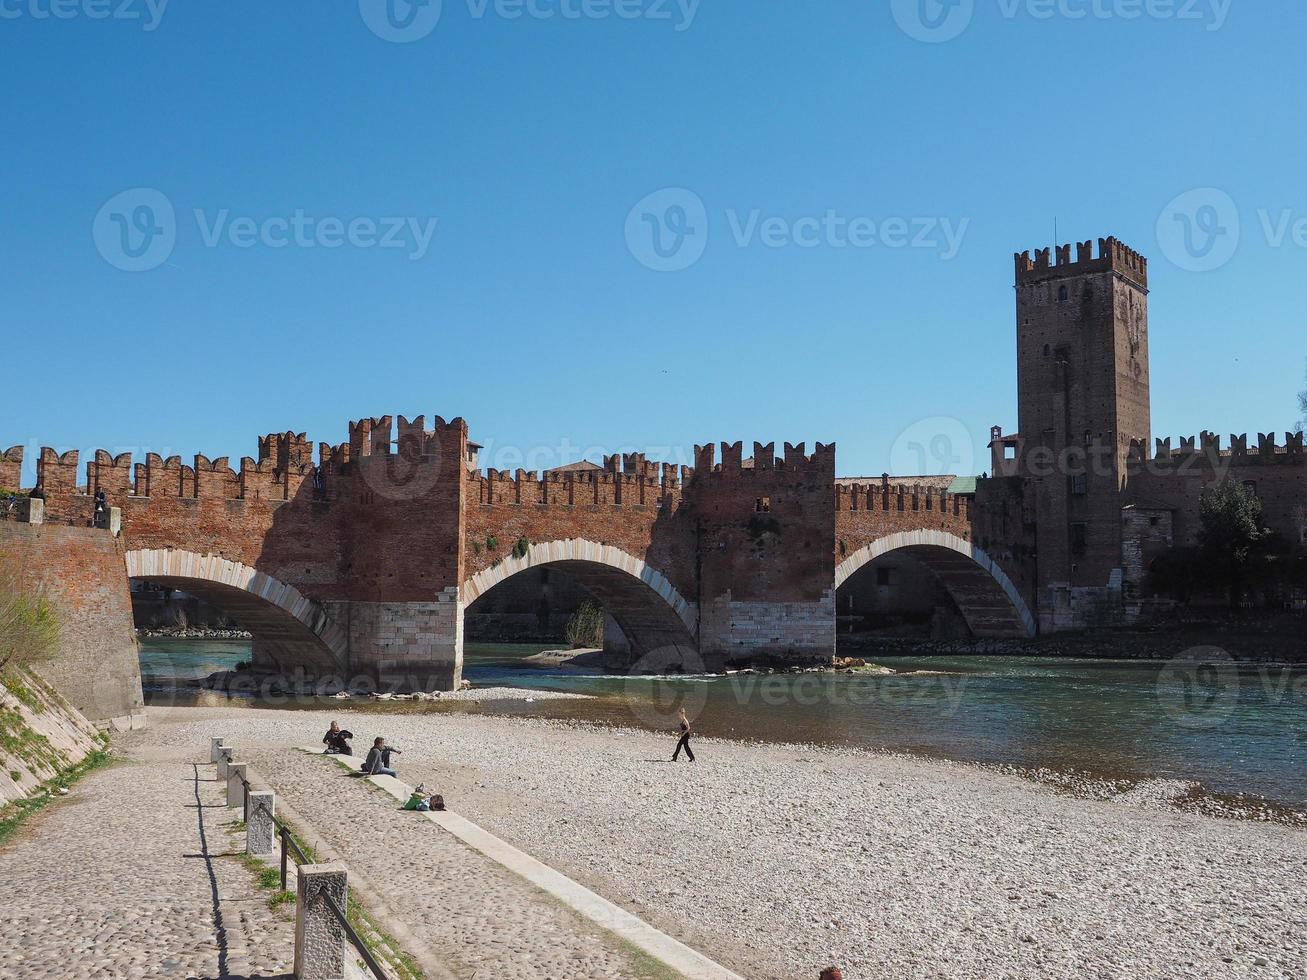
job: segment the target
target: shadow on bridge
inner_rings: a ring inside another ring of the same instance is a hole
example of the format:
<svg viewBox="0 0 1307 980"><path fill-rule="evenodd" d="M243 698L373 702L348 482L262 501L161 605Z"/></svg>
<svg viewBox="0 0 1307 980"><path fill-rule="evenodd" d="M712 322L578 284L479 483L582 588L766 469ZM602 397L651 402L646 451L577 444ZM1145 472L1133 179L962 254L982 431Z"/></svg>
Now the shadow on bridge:
<svg viewBox="0 0 1307 980"><path fill-rule="evenodd" d="M961 538L943 531L922 530L885 536L844 559L835 570L837 591L859 574L865 574L879 558L900 554L908 556L933 573L955 604L973 636L985 638L1021 638L1035 636L1036 623L1019 590L1002 569L981 549Z"/></svg>

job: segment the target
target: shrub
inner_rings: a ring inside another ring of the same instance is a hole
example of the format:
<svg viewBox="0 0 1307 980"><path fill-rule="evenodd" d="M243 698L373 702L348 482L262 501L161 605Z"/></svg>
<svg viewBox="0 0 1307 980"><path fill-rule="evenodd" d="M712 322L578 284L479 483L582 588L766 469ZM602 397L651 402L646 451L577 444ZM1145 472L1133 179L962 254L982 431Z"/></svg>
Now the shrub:
<svg viewBox="0 0 1307 980"><path fill-rule="evenodd" d="M599 605L591 600L585 600L569 620L566 627L566 638L572 648L597 648L603 646L604 626L604 614Z"/></svg>
<svg viewBox="0 0 1307 980"><path fill-rule="evenodd" d="M59 624L53 607L45 596L42 588L34 586L23 574L19 564L12 556L0 555L0 672L9 666L22 666L51 657L56 653L59 637Z"/></svg>

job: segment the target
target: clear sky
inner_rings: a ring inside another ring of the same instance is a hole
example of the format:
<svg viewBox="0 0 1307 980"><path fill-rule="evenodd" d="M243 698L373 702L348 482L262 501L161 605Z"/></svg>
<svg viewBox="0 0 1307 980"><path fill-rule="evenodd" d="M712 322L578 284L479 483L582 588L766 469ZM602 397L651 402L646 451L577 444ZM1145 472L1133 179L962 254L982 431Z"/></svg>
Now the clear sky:
<svg viewBox="0 0 1307 980"><path fill-rule="evenodd" d="M0 0L0 79L2 83L3 444L179 454L254 455L257 434L292 428L320 441L343 442L348 419L385 414L464 416L494 465L546 466L602 450L641 449L667 459L709 440L838 441L841 474L985 469L988 426L1016 427L1012 252L1063 241L1115 235L1151 257L1153 425L1156 435L1291 429L1307 351L1307 190L1301 61L1307 6L1293 0L832 0L451 0L416 8L401 0L222 0Z"/></svg>

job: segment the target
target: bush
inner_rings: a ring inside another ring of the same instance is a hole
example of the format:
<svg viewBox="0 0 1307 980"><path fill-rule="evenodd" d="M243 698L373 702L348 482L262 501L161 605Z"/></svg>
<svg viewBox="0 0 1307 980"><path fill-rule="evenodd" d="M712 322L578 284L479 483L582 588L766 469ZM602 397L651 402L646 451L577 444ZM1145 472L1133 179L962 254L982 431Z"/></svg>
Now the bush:
<svg viewBox="0 0 1307 980"><path fill-rule="evenodd" d="M55 655L59 639L59 624L54 610L41 588L32 586L16 560L7 555L0 555L0 672L10 666L20 667Z"/></svg>
<svg viewBox="0 0 1307 980"><path fill-rule="evenodd" d="M586 600L570 618L566 628L566 638L572 648L598 648L603 646L604 626L604 614L599 605L591 600Z"/></svg>

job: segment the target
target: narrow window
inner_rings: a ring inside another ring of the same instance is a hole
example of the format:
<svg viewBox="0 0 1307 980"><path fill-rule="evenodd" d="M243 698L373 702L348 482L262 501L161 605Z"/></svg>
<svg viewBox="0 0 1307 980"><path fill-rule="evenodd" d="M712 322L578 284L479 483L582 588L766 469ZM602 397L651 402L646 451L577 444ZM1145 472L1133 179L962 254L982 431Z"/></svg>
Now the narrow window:
<svg viewBox="0 0 1307 980"><path fill-rule="evenodd" d="M1059 288L1058 295L1058 302L1060 303L1068 301L1069 294L1068 287L1064 285Z"/></svg>
<svg viewBox="0 0 1307 980"><path fill-rule="evenodd" d="M1087 525L1084 523L1076 523L1071 525L1071 545L1072 553L1076 556L1083 556L1087 549Z"/></svg>
<svg viewBox="0 0 1307 980"><path fill-rule="evenodd" d="M756 499L755 504L755 513L769 513L771 509L770 497L761 497Z"/></svg>

